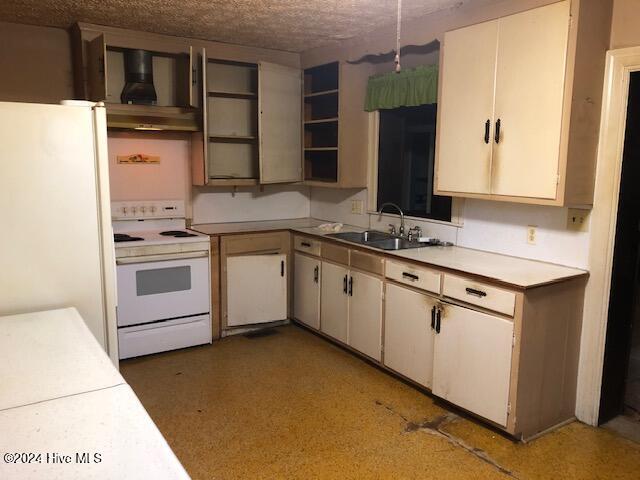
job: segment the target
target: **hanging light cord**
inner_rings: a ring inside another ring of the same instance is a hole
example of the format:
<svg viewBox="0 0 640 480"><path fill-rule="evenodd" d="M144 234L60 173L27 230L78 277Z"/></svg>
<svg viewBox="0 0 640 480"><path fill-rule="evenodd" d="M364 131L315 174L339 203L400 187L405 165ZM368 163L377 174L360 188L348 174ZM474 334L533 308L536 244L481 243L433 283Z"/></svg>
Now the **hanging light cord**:
<svg viewBox="0 0 640 480"><path fill-rule="evenodd" d="M402 0L397 0L397 27L396 44L395 67L395 72L398 73L401 71L400 57L401 43L401 18Z"/></svg>

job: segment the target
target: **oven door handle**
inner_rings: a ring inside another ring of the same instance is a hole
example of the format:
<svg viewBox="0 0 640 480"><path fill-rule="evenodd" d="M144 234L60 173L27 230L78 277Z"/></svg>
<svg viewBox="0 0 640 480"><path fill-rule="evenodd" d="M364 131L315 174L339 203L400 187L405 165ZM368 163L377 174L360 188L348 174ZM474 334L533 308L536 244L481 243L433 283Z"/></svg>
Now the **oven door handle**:
<svg viewBox="0 0 640 480"><path fill-rule="evenodd" d="M161 254L141 256L117 258L116 261L116 265L124 265L146 263L163 261L182 260L200 258L209 257L209 251L197 251L195 252L190 252L166 254Z"/></svg>

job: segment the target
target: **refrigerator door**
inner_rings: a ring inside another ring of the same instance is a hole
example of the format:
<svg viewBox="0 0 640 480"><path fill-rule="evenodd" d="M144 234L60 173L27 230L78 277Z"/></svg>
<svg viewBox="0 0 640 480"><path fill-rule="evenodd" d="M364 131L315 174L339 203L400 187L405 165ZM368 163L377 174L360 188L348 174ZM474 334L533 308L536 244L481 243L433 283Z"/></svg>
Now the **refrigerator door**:
<svg viewBox="0 0 640 480"><path fill-rule="evenodd" d="M77 308L90 330L112 359L117 362L117 335L115 323L115 267L109 207L108 168L106 154L106 120L104 108L82 105L47 105L0 102L0 203L3 207L0 241L0 315L6 315L72 306Z"/></svg>

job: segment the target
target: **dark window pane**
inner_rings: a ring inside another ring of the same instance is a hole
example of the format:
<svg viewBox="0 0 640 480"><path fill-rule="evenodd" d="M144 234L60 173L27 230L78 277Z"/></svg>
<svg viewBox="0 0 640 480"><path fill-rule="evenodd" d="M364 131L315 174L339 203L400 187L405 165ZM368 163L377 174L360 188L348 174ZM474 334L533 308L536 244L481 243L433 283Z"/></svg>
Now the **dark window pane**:
<svg viewBox="0 0 640 480"><path fill-rule="evenodd" d="M378 205L388 202L396 203L402 208L406 215L447 221L451 221L451 197L433 196L434 156L435 144L436 105L424 105L416 107L404 107L380 111L378 170Z"/></svg>

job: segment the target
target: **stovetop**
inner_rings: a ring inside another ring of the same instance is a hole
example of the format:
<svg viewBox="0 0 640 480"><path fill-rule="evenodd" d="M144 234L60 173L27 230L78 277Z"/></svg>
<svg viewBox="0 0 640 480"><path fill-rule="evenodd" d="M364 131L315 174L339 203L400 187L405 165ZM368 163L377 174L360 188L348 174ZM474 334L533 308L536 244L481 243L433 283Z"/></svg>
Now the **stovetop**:
<svg viewBox="0 0 640 480"><path fill-rule="evenodd" d="M151 230L120 233L114 233L114 239L116 247L153 245L164 244L189 243L208 241L209 236L185 229L183 230Z"/></svg>

